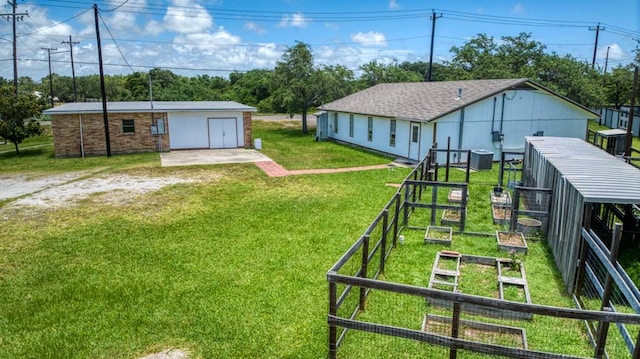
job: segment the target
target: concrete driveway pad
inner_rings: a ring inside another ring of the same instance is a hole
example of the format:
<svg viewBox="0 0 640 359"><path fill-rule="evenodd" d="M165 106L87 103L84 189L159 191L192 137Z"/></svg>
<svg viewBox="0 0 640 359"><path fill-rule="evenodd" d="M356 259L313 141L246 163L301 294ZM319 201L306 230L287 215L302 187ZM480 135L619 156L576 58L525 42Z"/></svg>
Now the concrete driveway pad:
<svg viewBox="0 0 640 359"><path fill-rule="evenodd" d="M272 161L270 158L255 150L249 149L205 149L201 150L175 150L165 153L161 153L161 167L201 165L231 163L240 163L255 162Z"/></svg>

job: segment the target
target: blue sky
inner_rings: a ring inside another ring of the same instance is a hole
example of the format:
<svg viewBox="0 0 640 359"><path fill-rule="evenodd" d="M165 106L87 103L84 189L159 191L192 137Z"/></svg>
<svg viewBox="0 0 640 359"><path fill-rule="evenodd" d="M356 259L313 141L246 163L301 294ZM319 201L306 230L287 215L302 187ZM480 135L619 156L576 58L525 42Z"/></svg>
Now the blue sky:
<svg viewBox="0 0 640 359"><path fill-rule="evenodd" d="M479 33L486 33L498 42L502 36L515 36L521 32L531 33L534 39L546 45L548 51L571 55L591 64L595 40L595 28L598 24L605 29L599 32L596 62L602 69L609 46L609 68L630 62L640 34L640 6L638 0L582 1L548 0L494 1L355 0L255 0L96 0L100 14L100 28L106 74L125 74L160 67L188 76L201 74L225 76L231 71L245 71L257 68L272 69L286 48L299 40L312 46L316 64L341 64L357 72L359 66L372 60L388 63L392 61L428 61L431 31L431 15L434 8L437 15L433 60L440 62L451 59L451 46L460 46ZM30 76L36 81L48 75L47 52L41 48L57 48L51 56L53 73L71 76L69 45L60 43L73 37L76 74L85 75L98 73L93 1L71 0L17 0L17 13L30 13L17 23L18 76ZM0 21L0 77L13 78L11 21ZM0 11L5 14L11 12L11 6L5 5Z"/></svg>

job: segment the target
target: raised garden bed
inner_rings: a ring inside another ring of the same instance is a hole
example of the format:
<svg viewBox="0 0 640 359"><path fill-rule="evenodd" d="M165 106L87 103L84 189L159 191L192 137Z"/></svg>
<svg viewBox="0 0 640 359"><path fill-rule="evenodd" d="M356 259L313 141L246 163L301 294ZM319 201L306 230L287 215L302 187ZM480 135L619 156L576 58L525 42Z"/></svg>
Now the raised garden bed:
<svg viewBox="0 0 640 359"><path fill-rule="evenodd" d="M465 280L475 283L479 281L488 280L485 286L498 287L497 292L494 288L487 293L466 293L505 300L516 301L530 304L531 302L524 266L520 265L517 271L513 271L510 265L511 259L464 255L456 252L442 251L437 254L433 267L429 284L429 288L457 292L465 289L459 289L461 283L465 288ZM469 304L464 304L461 309L467 313L496 318L504 318L516 320L529 320L533 318L531 313L513 311L500 308ZM426 300L429 305L446 308L452 308L452 302L444 299L430 297ZM493 269L490 274L487 269ZM473 272L478 270L482 273ZM480 278L475 274L480 274Z"/></svg>
<svg viewBox="0 0 640 359"><path fill-rule="evenodd" d="M452 227L428 226L425 235L425 242L428 243L444 244L450 246L452 241Z"/></svg>
<svg viewBox="0 0 640 359"><path fill-rule="evenodd" d="M451 203L461 203L462 201L462 189L456 188L452 188L449 192L448 197L448 201ZM468 200L468 196L467 194L467 198Z"/></svg>
<svg viewBox="0 0 640 359"><path fill-rule="evenodd" d="M501 250L509 252L514 251L517 253L527 254L528 247L523 233L519 232L496 231L496 236L498 247Z"/></svg>
<svg viewBox="0 0 640 359"><path fill-rule="evenodd" d="M525 235L534 235L540 232L542 227L542 223L540 220L532 218L518 218L517 225L517 230L521 232Z"/></svg>
<svg viewBox="0 0 640 359"><path fill-rule="evenodd" d="M511 216L511 208L509 207L499 206L495 205L493 206L492 207L492 211L493 223L496 224L508 224L510 220Z"/></svg>
<svg viewBox="0 0 640 359"><path fill-rule="evenodd" d="M521 328L461 319L459 325L458 338L467 340L484 342L484 343L524 349L528 349L525 329ZM432 314L425 314L423 321L422 328L423 332L436 334L448 337L451 337L451 318Z"/></svg>
<svg viewBox="0 0 640 359"><path fill-rule="evenodd" d="M505 191L498 193L494 191L490 191L490 197L492 205L501 206L511 206L512 201L511 198L510 193Z"/></svg>
<svg viewBox="0 0 640 359"><path fill-rule="evenodd" d="M454 225L459 226L461 223L461 215L459 210L454 210L446 209L445 211L444 209L441 219L441 223L443 226L447 226Z"/></svg>

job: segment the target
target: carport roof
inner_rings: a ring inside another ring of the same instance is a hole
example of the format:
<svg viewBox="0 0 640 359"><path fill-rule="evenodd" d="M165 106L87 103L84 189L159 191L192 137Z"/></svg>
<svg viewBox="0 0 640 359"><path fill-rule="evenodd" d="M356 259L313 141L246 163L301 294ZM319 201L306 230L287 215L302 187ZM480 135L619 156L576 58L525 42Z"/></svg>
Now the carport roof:
<svg viewBox="0 0 640 359"><path fill-rule="evenodd" d="M526 141L553 166L562 174L563 178L570 182L577 191L583 196L584 202L597 203L630 204L640 204L640 192L638 188L640 181L640 169L639 169L580 139L559 137L526 137Z"/></svg>
<svg viewBox="0 0 640 359"><path fill-rule="evenodd" d="M128 113L151 112L181 112L204 111L232 111L255 112L256 108L231 101L155 101L151 102L147 101L139 101L137 102L107 102L107 112L112 113ZM85 102L81 103L68 103L43 111L43 114L49 115L68 114L102 113L102 102Z"/></svg>

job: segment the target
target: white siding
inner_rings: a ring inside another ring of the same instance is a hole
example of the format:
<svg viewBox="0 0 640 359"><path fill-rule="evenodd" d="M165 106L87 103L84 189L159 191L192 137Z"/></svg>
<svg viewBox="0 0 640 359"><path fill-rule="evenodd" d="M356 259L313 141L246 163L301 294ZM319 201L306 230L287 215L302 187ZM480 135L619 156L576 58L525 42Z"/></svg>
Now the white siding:
<svg viewBox="0 0 640 359"><path fill-rule="evenodd" d="M390 118L383 118L379 117L354 114L353 137L349 136L349 113L338 113L338 133L334 132L334 111L329 114L329 137L341 141L350 143L383 152L403 157L408 157L409 125L409 121L399 120L396 121L396 146L390 146ZM368 141L368 117L373 117L373 134L372 141Z"/></svg>
<svg viewBox="0 0 640 359"><path fill-rule="evenodd" d="M447 137L451 135L451 147L466 149L484 149L494 152L494 160L499 160L501 144L493 141L492 131L500 131L501 121L504 138L502 145L502 151L524 151L524 136L531 136L538 131L543 131L545 136L584 138L588 121L583 112L578 110L555 97L536 91L506 91L504 96L499 94L468 106L464 110L464 120L462 141L459 145L459 135L461 110L456 111L437 120L437 141L440 148L446 148ZM502 116L502 103L504 97L504 116ZM496 98L494 116L494 97Z"/></svg>
<svg viewBox="0 0 640 359"><path fill-rule="evenodd" d="M462 131L462 139L460 143L460 125L462 110L457 110L433 121L437 123L436 130L438 148L446 148L448 137L452 149L482 149L494 152L494 160L500 160L501 143L493 141L492 131L500 131L501 122L504 136L502 151L524 151L525 136L531 136L538 131L543 131L545 136L584 138L586 131L588 118L583 111L559 98L539 91L531 90L512 90L501 93L465 107ZM333 129L334 112L329 112L329 137L338 140L403 157L409 157L410 127L411 121L397 118L395 147L389 146L390 118L374 117L373 141L367 141L367 115L354 114L354 137L349 137L349 113L338 113L338 134ZM420 159L425 156L433 144L434 122L421 124L420 141ZM438 161L442 160L443 156L439 156ZM504 115L502 104L504 98Z"/></svg>
<svg viewBox="0 0 640 359"><path fill-rule="evenodd" d="M238 147L244 147L244 132L243 117L241 112L217 111L203 111L201 112L172 112L168 113L169 125L170 149L188 149L209 148L209 133L208 118L236 118L236 128L238 136Z"/></svg>

